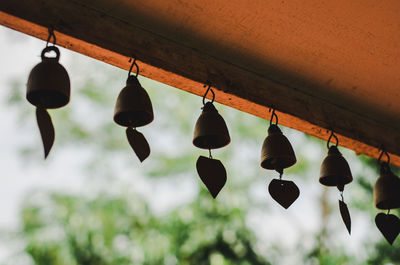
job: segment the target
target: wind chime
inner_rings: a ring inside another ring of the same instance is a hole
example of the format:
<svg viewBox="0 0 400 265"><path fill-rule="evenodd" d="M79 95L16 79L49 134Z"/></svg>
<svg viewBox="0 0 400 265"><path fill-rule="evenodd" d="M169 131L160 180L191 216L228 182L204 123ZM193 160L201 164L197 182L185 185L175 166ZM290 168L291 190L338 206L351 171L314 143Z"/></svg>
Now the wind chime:
<svg viewBox="0 0 400 265"><path fill-rule="evenodd" d="M400 208L400 178L393 174L390 168L390 157L386 151L382 150L382 151L379 157L378 162L380 165L380 175L375 184L373 192L374 196L374 202L377 209L387 210L387 214L383 213L377 214L375 221L376 225L387 241L388 241L391 246L398 235L400 231L400 219L396 216L390 213L390 209L396 209ZM387 158L387 162L380 161L384 153Z"/></svg>
<svg viewBox="0 0 400 265"><path fill-rule="evenodd" d="M327 142L328 153L323 161L320 169L320 173L319 182L323 185L331 187L332 186L336 186L340 192L341 200L339 200L339 209L344 223L350 235L351 233L351 220L349 211L347 205L344 201L343 193L345 184L351 183L353 179L352 174L349 165L345 159L339 151L337 147L339 142L337 137L332 130ZM336 139L336 145L329 146L330 141L332 137Z"/></svg>
<svg viewBox="0 0 400 265"><path fill-rule="evenodd" d="M26 98L32 105L36 106L36 116L44 149L44 156L46 160L53 145L55 137L54 127L47 109L56 109L67 105L70 99L70 81L67 71L59 62L60 52L56 46L56 37L51 26L45 48L41 52L41 62L32 69L28 77ZM226 183L227 175L225 168L221 161L213 158L211 154L211 149L222 148L230 143L230 137L226 123L213 104L215 99L215 94L209 83L203 87L207 88L202 100L203 104L202 111L195 125L193 143L196 147L209 150L209 157L199 156L196 163L198 175L209 191L213 198L217 196ZM129 70L126 85L119 94L116 102L113 119L118 124L127 128L126 134L129 144L142 163L150 154L150 147L145 137L135 128L147 125L153 121L154 117L152 105L149 96L138 80L139 68L135 58L128 61L132 62ZM278 118L273 107L267 136L264 140L261 152L261 167L270 170L274 170L279 173L279 178L272 179L268 187L268 191L273 199L286 209L290 207L300 195L299 187L292 181L282 180L284 169L291 167L296 163L296 158L293 148L278 126ZM387 213L378 213L375 219L376 225L387 241L392 245L394 241L400 232L400 218L390 213L390 209L400 209L400 178L391 171L389 154L383 149L378 160L380 167L380 175L374 186L374 202L377 209L387 210ZM351 233L351 220L349 211L343 195L345 185L349 184L353 179L349 165L338 149L339 140L332 130L327 142L328 153L321 165L319 181L322 185L331 187L336 186L340 192L339 207L342 219L349 233ZM205 102L209 91L212 95L211 101ZM336 139L336 144L329 146L332 138ZM387 157L387 162L381 161L383 154ZM55 57L49 57L47 53L55 53ZM136 73L131 72L135 65Z"/></svg>
<svg viewBox="0 0 400 265"><path fill-rule="evenodd" d="M70 96L70 80L67 72L63 66L59 62L60 56L60 52L56 46L56 39L53 28L49 28L49 35L46 43L46 47L41 52L41 62L34 67L31 71L28 78L26 98L32 105L36 106L36 117L41 136L44 149L44 157L46 159L53 145L55 137L54 127L50 116L46 109L56 109L64 106L69 102ZM48 57L45 55L51 52L55 52L56 57ZM53 38L53 45L49 45L51 38Z"/></svg>
<svg viewBox="0 0 400 265"><path fill-rule="evenodd" d="M211 149L215 149L223 147L230 143L230 137L226 123L213 104L215 98L215 94L209 83L203 87L208 87L203 97L203 103L202 112L195 125L193 143L196 147L209 150L209 157L199 156L196 165L197 171L200 178L214 198L216 197L227 181L226 171L221 161L213 158L211 154ZM207 102L204 101L209 91L212 93L212 100Z"/></svg>
<svg viewBox="0 0 400 265"><path fill-rule="evenodd" d="M129 70L126 85L119 94L116 102L113 121L122 126L127 127L126 134L128 141L130 145L141 162L143 162L150 154L150 147L144 135L135 129L138 127L144 126L152 122L154 118L151 100L145 89L141 85L138 80L139 68L136 62L136 57L132 62L132 58L128 61L132 63ZM131 74L134 65L136 68L136 74Z"/></svg>
<svg viewBox="0 0 400 265"><path fill-rule="evenodd" d="M286 209L299 197L300 192L296 184L292 181L282 180L282 177L284 169L296 164L296 159L294 151L288 139L283 134L278 125L278 117L273 108L270 120L270 125L268 129L268 135L263 143L261 154L261 167L270 170L276 170L279 174L279 179L273 179L270 183L268 189L271 197ZM275 117L275 125L273 122Z"/></svg>

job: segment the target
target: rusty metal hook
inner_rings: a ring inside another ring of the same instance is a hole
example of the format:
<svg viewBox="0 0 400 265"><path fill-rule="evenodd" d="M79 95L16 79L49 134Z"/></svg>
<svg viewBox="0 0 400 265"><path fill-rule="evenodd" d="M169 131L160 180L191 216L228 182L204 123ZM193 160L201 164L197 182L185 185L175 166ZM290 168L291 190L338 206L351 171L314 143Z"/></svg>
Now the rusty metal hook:
<svg viewBox="0 0 400 265"><path fill-rule="evenodd" d="M270 113L272 109L272 113L270 119L270 125L274 124L273 123L274 116L275 118L275 125L278 125L278 117L276 113L275 114L275 109L274 107L270 107L269 110Z"/></svg>
<svg viewBox="0 0 400 265"><path fill-rule="evenodd" d="M335 146L337 147L339 143L338 137L335 135L333 130L331 130L331 133L328 139L327 143L327 147L328 149L330 148L329 144L332 137L334 137L336 141L336 142Z"/></svg>
<svg viewBox="0 0 400 265"><path fill-rule="evenodd" d="M48 31L49 35L47 40L46 43L46 47L50 46L49 45L49 43L52 37L53 37L53 46L57 45L56 44L56 37L54 33L54 27L52 26L51 25L48 29Z"/></svg>
<svg viewBox="0 0 400 265"><path fill-rule="evenodd" d="M384 153L386 155L387 159L387 160L386 164L389 165L390 163L390 157L388 153L387 154L387 150L386 152L383 146L382 149L382 150L380 154L378 159L378 163L381 163L381 160ZM382 163L386 163L384 162L382 162Z"/></svg>
<svg viewBox="0 0 400 265"><path fill-rule="evenodd" d="M213 103L215 99L215 94L213 90L212 91L210 82L208 82L202 87L206 88L207 86L207 89L204 95L202 101L204 106L205 104L205 100L207 95L209 91L211 92L213 97L212 98L211 103Z"/></svg>
<svg viewBox="0 0 400 265"><path fill-rule="evenodd" d="M128 62L131 62L133 63L131 65L128 73L128 77L130 77L132 72L133 66L136 66L136 70L137 69L135 77L137 77L139 72L139 67L136 62L136 58L133 54L132 56L129 60ZM132 58L133 58L133 62L132 62Z"/></svg>

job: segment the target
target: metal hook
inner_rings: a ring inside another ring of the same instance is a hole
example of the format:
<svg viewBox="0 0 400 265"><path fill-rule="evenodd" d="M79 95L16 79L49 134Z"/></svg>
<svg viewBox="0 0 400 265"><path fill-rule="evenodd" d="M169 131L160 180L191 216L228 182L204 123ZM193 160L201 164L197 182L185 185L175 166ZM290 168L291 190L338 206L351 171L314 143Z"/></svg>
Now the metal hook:
<svg viewBox="0 0 400 265"><path fill-rule="evenodd" d="M336 141L336 142L335 146L337 147L339 142L338 139L338 138L334 133L332 129L331 132L331 133L328 139L327 143L327 147L328 149L330 148L329 144L332 137L334 137Z"/></svg>
<svg viewBox="0 0 400 265"><path fill-rule="evenodd" d="M211 103L213 103L215 98L215 94L213 90L212 91L210 82L208 82L202 87L206 88L207 86L207 89L204 95L202 100L203 104L204 106L205 104L205 100L206 96L210 90L211 92L213 97L212 98Z"/></svg>
<svg viewBox="0 0 400 265"><path fill-rule="evenodd" d="M46 43L46 47L50 46L49 45L49 43L52 36L53 38L53 46L55 46L56 42L56 37L54 33L54 29L53 26L50 26L48 29L48 31L49 35Z"/></svg>
<svg viewBox="0 0 400 265"><path fill-rule="evenodd" d="M130 77L132 72L133 66L136 66L136 70L137 69L135 77L137 77L139 72L139 67L136 62L136 58L133 54L132 56L129 60L128 62L131 62L133 63L131 65L128 73L128 77ZM133 58L133 62L132 62L132 58Z"/></svg>
<svg viewBox="0 0 400 265"><path fill-rule="evenodd" d="M386 164L389 165L390 163L390 157L386 150L382 147L382 150L380 154L378 159L378 163L381 163L381 159L382 159L383 154L385 154L387 158L387 160ZM384 162L383 162L382 163L386 163Z"/></svg>
<svg viewBox="0 0 400 265"><path fill-rule="evenodd" d="M270 119L270 126L271 126L273 122L273 118L275 117L275 121L276 119L275 125L278 125L278 117L276 113L275 114L275 109L274 107L270 107L269 110L270 113L272 108L272 113Z"/></svg>
<svg viewBox="0 0 400 265"><path fill-rule="evenodd" d="M340 194L342 202L344 202L344 200L343 191L340 191Z"/></svg>

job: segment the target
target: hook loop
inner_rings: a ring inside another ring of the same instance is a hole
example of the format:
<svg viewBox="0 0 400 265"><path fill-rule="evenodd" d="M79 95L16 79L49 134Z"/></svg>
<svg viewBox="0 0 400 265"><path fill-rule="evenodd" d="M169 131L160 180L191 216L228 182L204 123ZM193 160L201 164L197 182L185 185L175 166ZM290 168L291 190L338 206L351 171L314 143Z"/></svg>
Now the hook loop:
<svg viewBox="0 0 400 265"><path fill-rule="evenodd" d="M53 46L57 45L56 44L56 37L54 33L54 29L53 26L50 26L48 29L48 31L49 35L47 40L46 43L46 47L50 46L49 45L49 43L52 37L53 37Z"/></svg>
<svg viewBox="0 0 400 265"><path fill-rule="evenodd" d="M378 159L378 163L386 163L386 165L389 165L390 163L390 157L386 150L383 148L382 149L382 150L380 154ZM387 162L381 162L381 160L384 153L387 158Z"/></svg>
<svg viewBox="0 0 400 265"><path fill-rule="evenodd" d="M139 72L139 67L136 62L136 58L133 54L131 58L130 58L128 62L131 62L133 63L131 64L128 74L128 78L130 77L132 72L133 66L136 66L136 70L137 70L135 75L133 76L137 77ZM133 58L133 62L132 62L132 58Z"/></svg>
<svg viewBox="0 0 400 265"><path fill-rule="evenodd" d="M336 142L335 146L337 147L339 142L338 138L334 133L332 129L331 132L331 133L328 139L327 143L327 147L328 149L330 148L329 144L332 137L334 137L336 141Z"/></svg>
<svg viewBox="0 0 400 265"><path fill-rule="evenodd" d="M273 124L273 120L275 116L275 125L278 125L278 117L276 113L275 114L275 109L274 107L270 107L269 110L270 113L272 109L272 113L270 119L270 126Z"/></svg>
<svg viewBox="0 0 400 265"><path fill-rule="evenodd" d="M208 82L202 87L206 88L207 86L207 89L204 95L202 101L204 106L205 104L205 100L207 95L209 91L212 93L212 98L211 103L213 103L215 99L215 94L213 90L212 88L211 90L211 86L210 82Z"/></svg>

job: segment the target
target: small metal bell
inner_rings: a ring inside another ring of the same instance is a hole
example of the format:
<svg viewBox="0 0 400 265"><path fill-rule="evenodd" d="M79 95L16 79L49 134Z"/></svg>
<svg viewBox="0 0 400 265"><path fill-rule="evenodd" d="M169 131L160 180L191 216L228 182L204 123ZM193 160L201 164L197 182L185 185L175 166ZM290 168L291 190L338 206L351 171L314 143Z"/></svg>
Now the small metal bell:
<svg viewBox="0 0 400 265"><path fill-rule="evenodd" d="M122 126L129 127L138 127L146 125L152 122L154 118L152 106L151 101L146 91L142 87L139 82L136 76L130 75L127 80L126 85L122 90L119 95L115 106L114 117L114 121L118 124Z"/></svg>
<svg viewBox="0 0 400 265"><path fill-rule="evenodd" d="M268 135L263 143L261 154L261 167L267 169L282 170L291 166L296 163L296 157L293 149L289 141L282 133L279 127L275 124L271 124L268 130Z"/></svg>
<svg viewBox="0 0 400 265"><path fill-rule="evenodd" d="M42 50L41 56L42 62L36 65L31 71L28 78L26 99L32 104L40 108L47 109L59 108L65 105L69 102L70 94L70 80L67 72L63 66L59 63L60 53L58 48L54 46L48 46ZM56 54L56 57L46 57L45 54L53 50Z"/></svg>
<svg viewBox="0 0 400 265"><path fill-rule="evenodd" d="M228 129L224 120L211 102L207 102L204 106L202 112L197 121L195 125L193 143L196 147L204 149L214 149L223 147L230 143L230 138L229 134Z"/></svg>
<svg viewBox="0 0 400 265"><path fill-rule="evenodd" d="M374 196L374 201L376 208L385 210L392 209L400 208L400 180L391 170L388 164L382 162L380 169L380 175L375 184L373 192Z"/></svg>
<svg viewBox="0 0 400 265"><path fill-rule="evenodd" d="M350 183L353 179L351 171L349 166L347 162L338 149L337 146L332 145L329 148L327 157L323 161L320 170L320 175L319 182L326 186L337 186L340 191L343 191L344 185Z"/></svg>

